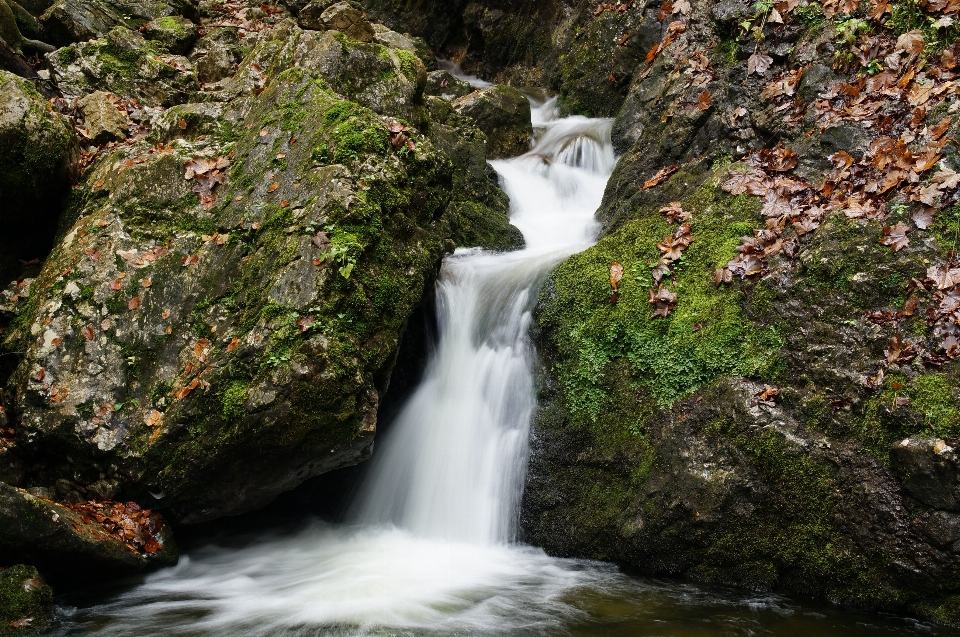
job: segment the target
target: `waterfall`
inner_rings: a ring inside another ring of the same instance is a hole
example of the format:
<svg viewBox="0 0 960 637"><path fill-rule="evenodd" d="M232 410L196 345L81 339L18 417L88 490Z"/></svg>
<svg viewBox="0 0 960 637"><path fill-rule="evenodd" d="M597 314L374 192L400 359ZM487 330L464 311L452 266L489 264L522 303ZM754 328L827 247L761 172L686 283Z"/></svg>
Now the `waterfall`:
<svg viewBox="0 0 960 637"><path fill-rule="evenodd" d="M437 286L439 335L422 382L398 416L385 440L377 442L372 466L346 524L334 527L315 521L292 535L258 536L243 547L208 546L183 557L177 566L148 576L142 584L104 604L77 612L70 620L86 634L147 637L165 635L441 635L541 634L585 613L570 602L573 591L607 588L618 576L613 567L547 557L542 551L513 542L527 458L529 428L535 408L535 351L527 336L540 287L552 268L568 256L591 245L597 233L594 214L615 161L610 139L611 121L578 117L556 118L554 100L532 103L536 144L522 157L492 162L511 201L511 221L523 232L527 247L515 252L495 254L476 249L459 250L444 261Z"/></svg>
<svg viewBox="0 0 960 637"><path fill-rule="evenodd" d="M532 309L544 277L557 262L590 244L597 231L593 215L614 162L608 121L583 118L553 119L554 101L534 106L539 138L533 150L522 158L493 162L512 201L512 222L522 230L528 247L521 251L495 255L477 250L462 250L444 262L437 288L439 339L422 383L395 421L391 433L375 453L374 464L355 509L355 520L365 524L394 524L419 536L487 543L512 541L526 463L529 426L535 406L534 370L535 354L528 337Z"/></svg>

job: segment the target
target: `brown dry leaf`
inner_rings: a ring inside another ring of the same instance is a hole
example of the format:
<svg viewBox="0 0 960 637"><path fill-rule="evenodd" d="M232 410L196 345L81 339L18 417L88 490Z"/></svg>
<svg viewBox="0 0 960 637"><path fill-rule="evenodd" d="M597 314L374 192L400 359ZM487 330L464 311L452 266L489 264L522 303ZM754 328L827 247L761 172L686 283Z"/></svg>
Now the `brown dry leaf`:
<svg viewBox="0 0 960 637"><path fill-rule="evenodd" d="M674 10L672 0L665 0L659 9L657 16L657 20L661 22L674 13Z"/></svg>
<svg viewBox="0 0 960 637"><path fill-rule="evenodd" d="M752 397L750 403L750 407L761 405L773 407L775 404L774 399L780 394L780 390L769 385L764 385L764 387L756 392Z"/></svg>
<svg viewBox="0 0 960 637"><path fill-rule="evenodd" d="M924 48L924 41L922 33L918 30L914 30L899 36L897 40L895 50L899 51L903 51L909 54L918 54L923 52Z"/></svg>
<svg viewBox="0 0 960 637"><path fill-rule="evenodd" d="M685 222L692 220L692 214L683 210L681 202L672 202L667 206L661 208L658 212L665 213L668 223L674 223L678 221Z"/></svg>
<svg viewBox="0 0 960 637"><path fill-rule="evenodd" d="M926 277L940 290L946 290L954 287L960 283L960 268L955 268L948 264L937 266L932 266L926 270Z"/></svg>
<svg viewBox="0 0 960 637"><path fill-rule="evenodd" d="M139 296L134 296L136 297L131 298L128 304L128 309L132 311L140 307L141 302Z"/></svg>
<svg viewBox="0 0 960 637"><path fill-rule="evenodd" d="M37 372L35 376L37 381L42 381L44 378L46 373L44 368L40 368Z"/></svg>
<svg viewBox="0 0 960 637"><path fill-rule="evenodd" d="M881 244L890 246L896 252L909 245L909 239L906 235L912 230L908 225L902 222L899 222L892 226L883 226L883 236L880 240Z"/></svg>
<svg viewBox="0 0 960 637"><path fill-rule="evenodd" d="M624 268L620 263L614 262L610 264L609 269L610 283L613 290L618 290L619 283L622 279L624 272Z"/></svg>
<svg viewBox="0 0 960 637"><path fill-rule="evenodd" d="M920 208L914 211L911 218L916 226L920 229L927 229L933 226L935 210L932 208L925 208Z"/></svg>
<svg viewBox="0 0 960 637"><path fill-rule="evenodd" d="M164 309L161 314L161 318L165 320L169 318L171 314L171 310L169 309Z"/></svg>
<svg viewBox="0 0 960 637"><path fill-rule="evenodd" d="M148 278L141 280L141 283L142 287L146 288L150 288L152 285L152 279Z"/></svg>
<svg viewBox="0 0 960 637"><path fill-rule="evenodd" d="M155 409L145 415L144 420L145 424L149 427L154 427L160 424L162 420L163 414Z"/></svg>
<svg viewBox="0 0 960 637"><path fill-rule="evenodd" d="M94 336L94 329L88 325L83 328L82 333L85 339L89 341L93 340Z"/></svg>
<svg viewBox="0 0 960 637"><path fill-rule="evenodd" d="M659 170L651 179L650 179L644 183L642 187L644 190L652 188L667 180L672 174L679 170L679 165L677 164Z"/></svg>
<svg viewBox="0 0 960 637"><path fill-rule="evenodd" d="M669 315L675 307L678 298L676 294L663 287L660 287L656 290L650 289L648 293L648 303L654 306L655 310L652 317L660 316L665 317Z"/></svg>
<svg viewBox="0 0 960 637"><path fill-rule="evenodd" d="M27 628L31 627L34 620L34 618L30 617L27 617L16 620L9 622L9 627L14 628Z"/></svg>
<svg viewBox="0 0 960 637"><path fill-rule="evenodd" d="M211 343L209 339L204 338L197 341L194 346L194 353L197 357L201 357L204 353L205 349L209 347Z"/></svg>
<svg viewBox="0 0 960 637"><path fill-rule="evenodd" d="M238 345L240 341L240 339L236 337L233 337L231 341L228 345L226 349L228 353L233 351Z"/></svg>
<svg viewBox="0 0 960 637"><path fill-rule="evenodd" d="M268 188L267 191L268 193L272 193L276 191L280 186L279 182L274 181Z"/></svg>
<svg viewBox="0 0 960 637"><path fill-rule="evenodd" d="M698 102L697 106L698 110L707 110L710 106L712 102L712 96L709 91L705 91L700 94L698 98Z"/></svg>
<svg viewBox="0 0 960 637"><path fill-rule="evenodd" d="M118 279L116 279L112 281L110 285L110 289L114 291L118 291L122 289L122 282Z"/></svg>
<svg viewBox="0 0 960 637"><path fill-rule="evenodd" d="M748 60L748 75L755 73L759 75L764 75L773 62L773 58L767 55L758 53L752 54Z"/></svg>

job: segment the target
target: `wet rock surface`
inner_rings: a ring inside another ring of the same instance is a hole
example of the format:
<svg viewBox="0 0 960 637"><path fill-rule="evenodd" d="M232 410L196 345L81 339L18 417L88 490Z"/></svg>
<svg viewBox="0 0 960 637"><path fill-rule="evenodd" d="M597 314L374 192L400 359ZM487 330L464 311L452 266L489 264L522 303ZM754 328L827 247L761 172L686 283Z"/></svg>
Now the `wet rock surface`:
<svg viewBox="0 0 960 637"><path fill-rule="evenodd" d="M519 90L506 86L490 86L472 92L453 101L452 105L457 114L473 119L478 127L486 134L488 143L488 157L492 159L510 157L522 154L528 150L532 133L529 101Z"/></svg>
<svg viewBox="0 0 960 637"><path fill-rule="evenodd" d="M77 577L84 573L107 577L168 566L177 563L178 552L169 528L158 518L155 533L158 543L150 553L136 549L114 536L89 516L53 502L45 497L32 495L23 490L0 483L0 519L4 520L0 528L0 561L10 564L22 561L30 563L46 573L66 578ZM0 582L4 575L0 571Z"/></svg>

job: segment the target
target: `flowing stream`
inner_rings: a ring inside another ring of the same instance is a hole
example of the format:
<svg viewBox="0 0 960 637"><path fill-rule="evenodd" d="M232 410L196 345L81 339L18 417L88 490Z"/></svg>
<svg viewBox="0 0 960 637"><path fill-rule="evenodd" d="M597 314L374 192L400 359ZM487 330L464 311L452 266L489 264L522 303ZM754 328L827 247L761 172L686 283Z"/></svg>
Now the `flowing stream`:
<svg viewBox="0 0 960 637"><path fill-rule="evenodd" d="M377 446L373 462L344 525L308 522L293 533L259 534L239 546L211 544L186 554L177 566L148 576L131 589L93 604L61 607L57 635L234 637L239 636L398 635L410 636L539 635L820 635L951 634L904 619L857 613L773 595L629 577L610 564L556 558L515 542L517 513L525 474L529 426L535 406L534 369L536 355L527 334L540 285L556 263L592 244L598 231L593 216L615 163L608 120L555 117L553 102L534 105L537 145L527 156L493 163L512 202L512 221L526 236L526 249L502 254L462 249L445 261L437 287L439 335L422 382Z"/></svg>

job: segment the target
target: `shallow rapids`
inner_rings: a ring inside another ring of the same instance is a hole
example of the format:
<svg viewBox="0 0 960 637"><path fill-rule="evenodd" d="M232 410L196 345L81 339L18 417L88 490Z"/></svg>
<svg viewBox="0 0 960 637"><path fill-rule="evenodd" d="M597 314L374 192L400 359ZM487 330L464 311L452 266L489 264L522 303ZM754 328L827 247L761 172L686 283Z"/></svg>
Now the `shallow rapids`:
<svg viewBox="0 0 960 637"><path fill-rule="evenodd" d="M149 576L137 585L100 603L60 607L56 635L236 637L241 636L399 635L420 636L540 635L679 636L948 634L914 622L799 603L777 596L632 578L605 563L549 558L541 550L515 543L517 514L526 468L530 422L535 408L534 368L536 354L528 338L532 310L545 277L564 258L591 245L598 231L593 217L615 163L608 120L555 117L552 101L535 105L536 146L523 157L493 163L512 202L511 219L526 237L526 249L504 255L464 249L445 260L437 288L439 333L423 381L377 446L371 466L346 523L337 527L311 521L292 533L255 536L229 546L210 545L185 555L178 566Z"/></svg>

